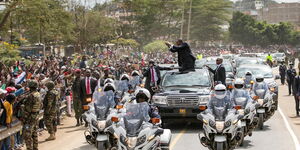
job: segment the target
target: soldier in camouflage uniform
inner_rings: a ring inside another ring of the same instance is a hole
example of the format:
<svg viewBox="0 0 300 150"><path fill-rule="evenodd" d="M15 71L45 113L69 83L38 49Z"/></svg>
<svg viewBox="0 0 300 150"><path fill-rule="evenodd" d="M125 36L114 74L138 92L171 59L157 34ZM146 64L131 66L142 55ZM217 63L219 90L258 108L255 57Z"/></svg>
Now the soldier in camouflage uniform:
<svg viewBox="0 0 300 150"><path fill-rule="evenodd" d="M30 82L29 80L28 86L30 89L30 94L24 98L24 110L23 108L24 115L22 121L23 119L23 135L27 149L28 150L38 150L38 133L37 128L38 130L37 124L38 126L39 113L41 106L41 96L39 92L37 91L38 85L37 81L33 80L31 80Z"/></svg>
<svg viewBox="0 0 300 150"><path fill-rule="evenodd" d="M48 88L48 91L45 97L43 104L44 108L44 112L45 124L49 134L51 135L46 139L46 141L55 140L55 134L57 129L56 124L56 119L57 109L56 104L58 100L59 96L59 94L57 90L55 89L55 85L53 81L50 81L46 83L46 87Z"/></svg>
<svg viewBox="0 0 300 150"><path fill-rule="evenodd" d="M81 123L82 125L82 120L81 116L83 112L82 107L82 97L80 93L81 93L80 90L81 75L81 71L82 70L78 69L76 70L75 71L75 78L73 82L72 88L73 104L75 113L75 117L77 121L77 122L76 126L80 126Z"/></svg>

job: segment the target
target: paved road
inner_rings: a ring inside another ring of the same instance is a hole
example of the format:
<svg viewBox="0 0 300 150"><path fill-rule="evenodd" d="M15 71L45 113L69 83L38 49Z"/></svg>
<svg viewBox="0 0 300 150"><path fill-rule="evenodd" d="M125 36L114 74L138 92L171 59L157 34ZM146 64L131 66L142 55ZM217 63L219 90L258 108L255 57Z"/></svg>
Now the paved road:
<svg viewBox="0 0 300 150"><path fill-rule="evenodd" d="M287 96L287 88L285 85L279 87L279 104L281 109L282 114L277 111L273 117L268 121L266 123L266 128L262 131L255 131L252 137L248 137L245 139L245 143L243 147L237 149L242 150L300 150L295 148L295 141L297 144L300 134L300 118L295 117L294 104L294 100L292 96ZM76 121L72 118L66 118L64 121L64 125L59 127L57 135L57 140L49 142L43 142L47 135L48 134L44 132L40 137L40 150L52 150L54 149L59 150L94 150L95 148L87 143L85 141L83 133L84 131L84 127L74 127ZM182 121L168 125L168 126L172 131L173 135L171 147L172 150L206 150L207 148L203 147L200 143L198 138L198 134L201 130L198 123L189 123L182 120ZM283 113L284 117L281 117Z"/></svg>

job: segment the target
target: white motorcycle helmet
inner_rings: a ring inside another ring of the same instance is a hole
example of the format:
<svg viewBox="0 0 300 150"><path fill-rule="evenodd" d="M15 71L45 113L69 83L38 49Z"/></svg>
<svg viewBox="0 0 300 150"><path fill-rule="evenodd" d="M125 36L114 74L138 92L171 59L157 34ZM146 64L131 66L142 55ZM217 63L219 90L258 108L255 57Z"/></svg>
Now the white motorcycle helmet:
<svg viewBox="0 0 300 150"><path fill-rule="evenodd" d="M127 74L123 74L120 78L120 80L125 80L129 81L130 79L130 78Z"/></svg>
<svg viewBox="0 0 300 150"><path fill-rule="evenodd" d="M134 70L131 74L131 76L139 76L140 75L138 71L136 70Z"/></svg>
<svg viewBox="0 0 300 150"><path fill-rule="evenodd" d="M264 76L260 74L256 76L256 82L259 83L263 82L264 80Z"/></svg>
<svg viewBox="0 0 300 150"><path fill-rule="evenodd" d="M138 89L135 91L135 95L137 103L144 102L149 102L150 98L151 98L151 94L150 93L147 89L143 88L139 89Z"/></svg>
<svg viewBox="0 0 300 150"><path fill-rule="evenodd" d="M222 84L219 84L215 86L215 97L218 99L222 99L226 97L227 90L226 92L226 86Z"/></svg>
<svg viewBox="0 0 300 150"><path fill-rule="evenodd" d="M104 92L112 90L114 93L116 90L115 85L111 83L106 83L103 88L103 90Z"/></svg>
<svg viewBox="0 0 300 150"><path fill-rule="evenodd" d="M108 83L114 83L114 80L110 78L108 78L104 80L104 85Z"/></svg>
<svg viewBox="0 0 300 150"><path fill-rule="evenodd" d="M242 89L244 86L244 80L240 78L239 78L235 80L234 85L236 89Z"/></svg>

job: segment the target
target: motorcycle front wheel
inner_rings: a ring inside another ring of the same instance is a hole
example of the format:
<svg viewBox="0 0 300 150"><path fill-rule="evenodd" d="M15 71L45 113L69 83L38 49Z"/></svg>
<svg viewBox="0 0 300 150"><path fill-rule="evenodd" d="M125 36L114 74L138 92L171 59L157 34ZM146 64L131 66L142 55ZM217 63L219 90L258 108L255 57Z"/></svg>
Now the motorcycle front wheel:
<svg viewBox="0 0 300 150"><path fill-rule="evenodd" d="M105 146L105 142L99 141L98 140L96 147L97 145L97 150L105 150L106 149Z"/></svg>
<svg viewBox="0 0 300 150"><path fill-rule="evenodd" d="M260 130L263 130L264 124L264 114L259 114L259 122L258 126Z"/></svg>
<svg viewBox="0 0 300 150"><path fill-rule="evenodd" d="M216 145L216 150L224 150L224 144L220 142L217 142Z"/></svg>

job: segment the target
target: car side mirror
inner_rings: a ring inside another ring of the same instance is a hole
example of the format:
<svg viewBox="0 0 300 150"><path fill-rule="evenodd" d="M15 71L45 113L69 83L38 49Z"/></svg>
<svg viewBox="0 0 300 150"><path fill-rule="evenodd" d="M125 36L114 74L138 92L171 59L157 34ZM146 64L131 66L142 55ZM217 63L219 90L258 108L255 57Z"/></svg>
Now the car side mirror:
<svg viewBox="0 0 300 150"><path fill-rule="evenodd" d="M276 75L275 77L275 81L276 80L280 79L280 75Z"/></svg>

